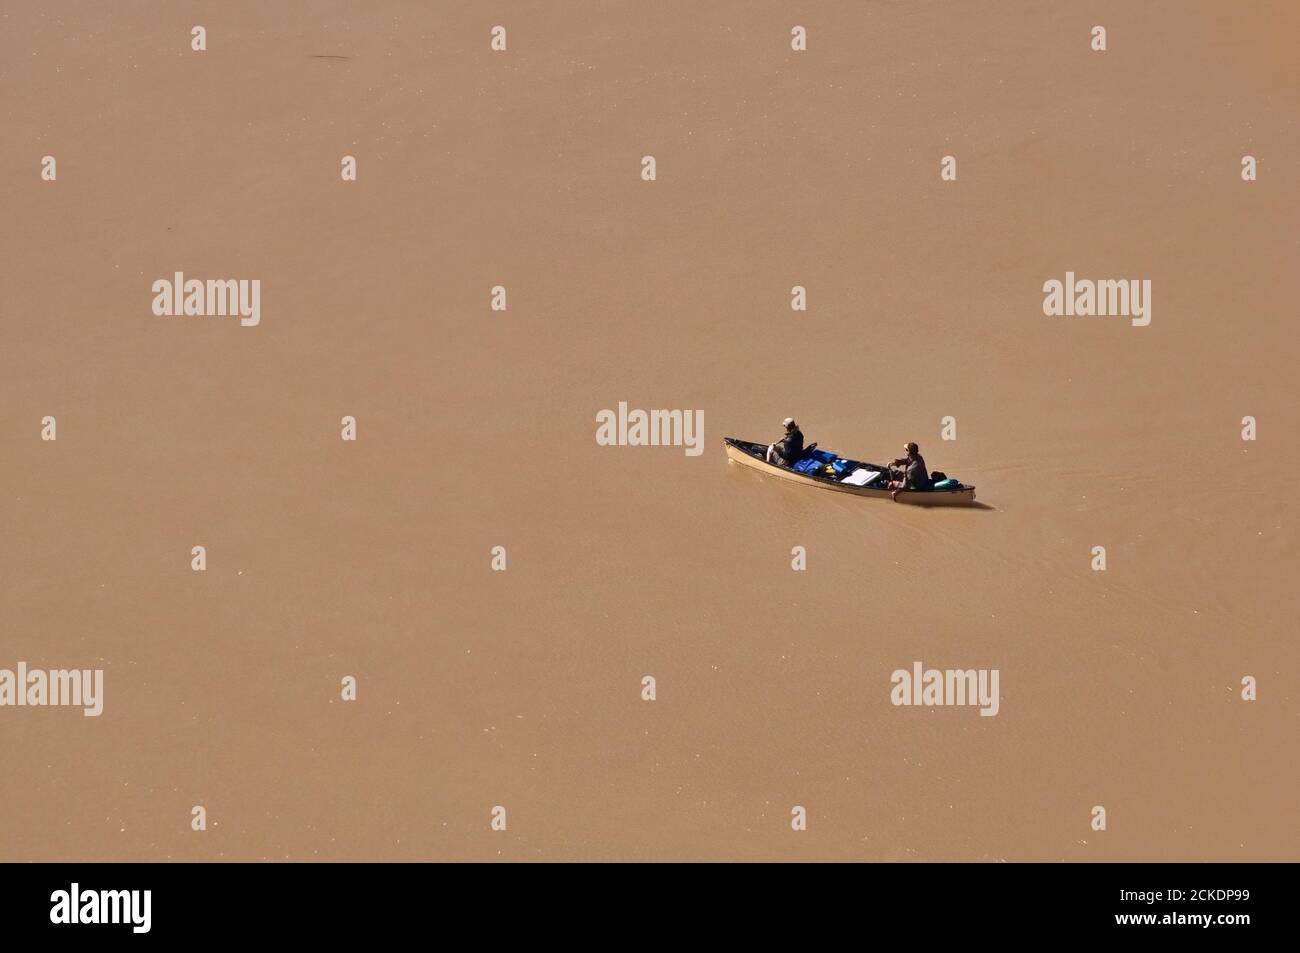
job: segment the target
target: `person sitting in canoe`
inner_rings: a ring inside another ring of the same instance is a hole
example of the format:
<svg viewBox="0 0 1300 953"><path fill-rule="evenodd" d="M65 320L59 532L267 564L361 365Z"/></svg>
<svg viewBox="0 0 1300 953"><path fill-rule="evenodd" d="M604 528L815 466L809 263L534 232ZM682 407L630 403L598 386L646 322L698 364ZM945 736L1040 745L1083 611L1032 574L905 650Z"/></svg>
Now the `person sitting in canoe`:
<svg viewBox="0 0 1300 953"><path fill-rule="evenodd" d="M784 420L785 435L782 440L769 446L766 453L766 461L782 466L789 467L798 462L804 452L804 438L794 419L789 417Z"/></svg>
<svg viewBox="0 0 1300 953"><path fill-rule="evenodd" d="M920 454L918 443L909 442L904 445L907 456L893 460L890 464L890 472L891 480L886 487L893 491L893 500L897 500L898 491L905 489L910 490L931 490L931 482L924 459Z"/></svg>

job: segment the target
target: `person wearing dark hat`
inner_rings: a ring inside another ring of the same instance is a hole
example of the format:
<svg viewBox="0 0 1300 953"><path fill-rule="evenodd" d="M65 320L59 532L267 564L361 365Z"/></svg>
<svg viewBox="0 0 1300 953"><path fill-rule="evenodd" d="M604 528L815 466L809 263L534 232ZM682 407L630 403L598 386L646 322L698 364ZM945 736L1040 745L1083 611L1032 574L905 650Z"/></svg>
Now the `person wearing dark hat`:
<svg viewBox="0 0 1300 953"><path fill-rule="evenodd" d="M804 448L804 438L794 419L787 417L783 423L785 431L785 437L767 448L766 461L782 466L790 467L803 456Z"/></svg>
<svg viewBox="0 0 1300 953"><path fill-rule="evenodd" d="M893 498L897 500L897 492L902 489L913 490L930 490L932 485L924 459L920 454L918 443L909 442L904 445L907 455L891 462L891 477L898 477L888 484L888 489L894 491Z"/></svg>

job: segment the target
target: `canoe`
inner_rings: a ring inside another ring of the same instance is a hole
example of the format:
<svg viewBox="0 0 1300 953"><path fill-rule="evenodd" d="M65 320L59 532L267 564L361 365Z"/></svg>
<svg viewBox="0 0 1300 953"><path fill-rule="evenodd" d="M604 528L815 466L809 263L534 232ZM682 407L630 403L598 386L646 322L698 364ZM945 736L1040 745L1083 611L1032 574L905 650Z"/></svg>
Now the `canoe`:
<svg viewBox="0 0 1300 953"><path fill-rule="evenodd" d="M765 461L767 446L728 437L724 439L728 459L771 475L809 486L816 486L857 495L891 500L892 491L881 487L852 485L841 482L841 477L797 472L790 468ZM975 487L962 484L955 488L944 490L903 490L898 493L897 502L927 506L972 504L975 499ZM856 468L865 468L883 473L877 482L886 478L888 467L857 461L850 461L843 475L850 475ZM813 444L809 450L817 446Z"/></svg>

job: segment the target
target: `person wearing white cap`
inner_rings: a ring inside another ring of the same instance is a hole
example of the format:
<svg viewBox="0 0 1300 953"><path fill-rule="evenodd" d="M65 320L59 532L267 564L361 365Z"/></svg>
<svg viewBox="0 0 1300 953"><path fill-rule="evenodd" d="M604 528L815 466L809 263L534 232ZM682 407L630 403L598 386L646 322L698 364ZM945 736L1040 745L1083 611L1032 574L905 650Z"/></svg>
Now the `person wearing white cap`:
<svg viewBox="0 0 1300 953"><path fill-rule="evenodd" d="M788 467L793 465L802 457L804 450L804 437L793 418L787 417L783 422L785 433L783 439L768 447L766 455L766 462Z"/></svg>
<svg viewBox="0 0 1300 953"><path fill-rule="evenodd" d="M897 501L897 492L902 489L917 490L929 490L932 484L924 459L919 452L919 446L914 442L909 442L903 445L907 455L890 462L890 474L892 478L886 487L893 491L893 498Z"/></svg>

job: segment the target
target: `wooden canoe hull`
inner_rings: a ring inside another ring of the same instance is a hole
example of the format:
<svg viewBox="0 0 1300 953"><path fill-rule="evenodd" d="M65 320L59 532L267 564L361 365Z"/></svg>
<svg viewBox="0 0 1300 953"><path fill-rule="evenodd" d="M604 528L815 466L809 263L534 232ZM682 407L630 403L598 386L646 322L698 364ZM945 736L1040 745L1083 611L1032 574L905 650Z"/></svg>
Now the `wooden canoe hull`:
<svg viewBox="0 0 1300 953"><path fill-rule="evenodd" d="M788 468L769 463L760 456L755 455L754 450L765 451L765 446L727 437L724 441L728 458L735 462L774 476L804 485L820 487L845 493L888 500L892 498L892 491L885 489L841 484L830 478L799 473ZM969 505L975 501L975 487L963 485L955 489L926 491L904 490L898 493L897 502L925 506L952 506ZM877 469L876 464L863 464Z"/></svg>

